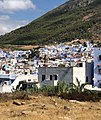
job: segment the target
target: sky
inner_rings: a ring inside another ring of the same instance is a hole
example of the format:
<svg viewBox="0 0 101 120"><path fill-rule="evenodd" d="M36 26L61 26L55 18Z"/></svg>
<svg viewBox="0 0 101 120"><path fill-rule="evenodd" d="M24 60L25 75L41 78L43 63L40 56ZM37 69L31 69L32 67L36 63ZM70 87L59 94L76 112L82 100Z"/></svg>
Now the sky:
<svg viewBox="0 0 101 120"><path fill-rule="evenodd" d="M68 0L0 0L0 35L4 35L4 34L21 27L26 25L32 21L46 13L51 10L66 2Z"/></svg>

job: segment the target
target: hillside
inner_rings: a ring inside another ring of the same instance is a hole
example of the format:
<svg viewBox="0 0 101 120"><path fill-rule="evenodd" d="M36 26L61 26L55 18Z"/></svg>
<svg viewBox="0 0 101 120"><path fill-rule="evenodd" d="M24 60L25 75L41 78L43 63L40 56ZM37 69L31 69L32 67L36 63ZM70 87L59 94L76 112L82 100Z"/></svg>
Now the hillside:
<svg viewBox="0 0 101 120"><path fill-rule="evenodd" d="M26 26L19 29L13 31L4 35L5 36L0 36L0 43L3 44L7 44L24 45L29 44L35 45L40 44L40 45L57 42L66 42L70 41L74 39L78 39L97 40L101 40L101 0L69 0L71 1L67 2L53 10L47 13L41 17L33 21L29 24Z"/></svg>
<svg viewBox="0 0 101 120"><path fill-rule="evenodd" d="M15 102L12 100L11 100L4 102L0 102L0 120L101 120L101 102L82 102L74 100L69 101L67 100L60 99L55 97L51 97L41 96L37 95L39 96L31 96L31 99L29 100L16 100L17 103L21 103L21 105L12 104Z"/></svg>

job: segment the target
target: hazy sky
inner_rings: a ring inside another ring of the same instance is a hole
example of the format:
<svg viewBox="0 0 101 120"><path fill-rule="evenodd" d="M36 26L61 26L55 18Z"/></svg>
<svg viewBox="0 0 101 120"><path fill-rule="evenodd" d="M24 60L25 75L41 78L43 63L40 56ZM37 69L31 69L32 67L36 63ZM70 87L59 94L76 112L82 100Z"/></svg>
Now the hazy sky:
<svg viewBox="0 0 101 120"><path fill-rule="evenodd" d="M33 20L44 14L49 11L62 4L66 2L68 0L0 0L0 35L3 34L4 34L11 31L12 30L16 29L27 24Z"/></svg>

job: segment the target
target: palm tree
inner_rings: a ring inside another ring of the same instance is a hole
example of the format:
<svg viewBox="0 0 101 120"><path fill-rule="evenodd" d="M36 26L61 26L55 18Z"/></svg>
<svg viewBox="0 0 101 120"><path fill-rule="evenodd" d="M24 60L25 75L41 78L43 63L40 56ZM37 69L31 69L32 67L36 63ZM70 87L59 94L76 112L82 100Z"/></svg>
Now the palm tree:
<svg viewBox="0 0 101 120"><path fill-rule="evenodd" d="M68 88L69 92L75 92L82 93L84 90L84 88L87 83L81 84L80 85L80 80L79 82L78 78L76 78L77 85L73 84L75 83L70 83L69 88L69 90Z"/></svg>

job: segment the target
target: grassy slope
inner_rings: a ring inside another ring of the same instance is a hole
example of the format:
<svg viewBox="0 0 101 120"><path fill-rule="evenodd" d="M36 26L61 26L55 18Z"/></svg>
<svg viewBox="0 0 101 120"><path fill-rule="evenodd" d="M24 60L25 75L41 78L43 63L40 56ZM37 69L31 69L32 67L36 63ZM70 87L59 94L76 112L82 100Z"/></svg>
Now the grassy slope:
<svg viewBox="0 0 101 120"><path fill-rule="evenodd" d="M68 3L66 3L63 5L49 12L43 16L32 22L26 26L19 29L11 32L12 33L7 34L4 36L0 37L0 41L3 45L3 43L16 44L20 45L23 44L46 44L56 42L54 41L61 42L70 41L73 39L79 38L80 39L91 39L95 36L101 36L101 0L96 0L96 1L89 5L84 7L77 7L73 9L68 8ZM87 19L85 20L84 21L84 16ZM91 17L86 17L89 16Z"/></svg>

